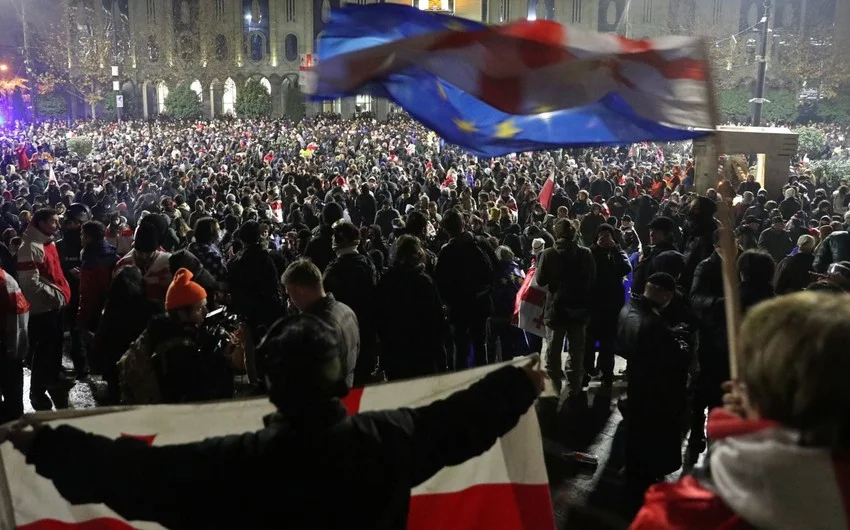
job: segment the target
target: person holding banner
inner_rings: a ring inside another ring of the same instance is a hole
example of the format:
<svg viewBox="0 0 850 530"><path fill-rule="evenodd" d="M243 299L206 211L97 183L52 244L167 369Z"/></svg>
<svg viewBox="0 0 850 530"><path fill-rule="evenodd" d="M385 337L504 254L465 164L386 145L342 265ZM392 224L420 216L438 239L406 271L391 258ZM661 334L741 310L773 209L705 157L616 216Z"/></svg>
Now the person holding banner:
<svg viewBox="0 0 850 530"><path fill-rule="evenodd" d="M543 389L545 377L534 358L521 368L505 365L466 389L423 407L369 412L348 417L340 399L348 393L336 331L315 315L303 314L277 321L258 348L264 356L270 399L278 411L264 419L266 428L256 432L207 439L199 442L151 447L139 438L110 439L66 426L0 431L0 444L7 437L41 476L50 479L65 499L74 504L103 503L128 521L153 521L173 530L203 528L290 528L395 530L406 527L412 489L448 466L454 466L483 453L518 424ZM329 499L329 485L340 494Z"/></svg>

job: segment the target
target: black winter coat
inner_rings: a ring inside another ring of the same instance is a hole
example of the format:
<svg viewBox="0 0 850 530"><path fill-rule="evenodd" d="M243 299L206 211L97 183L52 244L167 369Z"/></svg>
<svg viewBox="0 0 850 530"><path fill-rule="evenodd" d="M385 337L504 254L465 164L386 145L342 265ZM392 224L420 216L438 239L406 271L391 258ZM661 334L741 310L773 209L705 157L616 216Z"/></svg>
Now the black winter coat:
<svg viewBox="0 0 850 530"><path fill-rule="evenodd" d="M814 254L798 253L791 256L786 257L778 263L776 270L774 281L774 287L776 295L781 295L804 290L812 281L811 273L814 271L813 266L814 258Z"/></svg>
<svg viewBox="0 0 850 530"><path fill-rule="evenodd" d="M469 232L453 238L440 250L434 273L434 278L442 298L450 310L450 318L456 322L485 317L492 313L492 301L490 295L495 279L495 273L491 260Z"/></svg>
<svg viewBox="0 0 850 530"><path fill-rule="evenodd" d="M626 465L630 472L636 472L648 476L661 476L677 470L681 465L681 442L680 433L681 417L685 410L687 393L686 389L689 355L682 348L658 312L660 308L653 302L638 295L631 298L619 314L617 338L619 351L629 361L628 402L628 415L626 419Z"/></svg>
<svg viewBox="0 0 850 530"><path fill-rule="evenodd" d="M644 248L644 258L638 262L633 275L631 288L631 292L637 294L643 294L648 278L658 270L655 260L661 253L669 251L677 251L672 242L665 242L652 246L648 246Z"/></svg>
<svg viewBox="0 0 850 530"><path fill-rule="evenodd" d="M827 272L829 266L833 263L850 260L850 232L842 231L831 233L820 245L815 254L813 266L815 271L822 274Z"/></svg>
<svg viewBox="0 0 850 530"><path fill-rule="evenodd" d="M268 327L284 314L284 310L280 279L274 263L268 251L258 245L247 245L234 259L228 267L228 284L231 295L231 307L238 314L246 318L248 325L256 330L259 326Z"/></svg>
<svg viewBox="0 0 850 530"><path fill-rule="evenodd" d="M332 227L325 225L321 225L317 228L318 234L314 236L308 244L303 255L311 260L318 267L320 271L324 271L330 263L334 259L335 255L333 248L333 240Z"/></svg>
<svg viewBox="0 0 850 530"><path fill-rule="evenodd" d="M625 302L625 292L622 279L632 270L628 257L625 252L618 247L606 248L595 245L590 249L594 259L596 270L596 280L593 288L591 314L591 328L597 336L614 336L616 332L618 315Z"/></svg>
<svg viewBox="0 0 850 530"><path fill-rule="evenodd" d="M375 287L377 282L375 266L370 258L355 252L344 254L338 257L328 265L323 277L325 291L333 294L335 299L351 308L357 317L360 333L361 346L366 345L371 346L374 342L375 326L374 328Z"/></svg>
<svg viewBox="0 0 850 530"><path fill-rule="evenodd" d="M447 466L457 465L484 452L517 424L536 398L527 376L517 367L503 367L467 389L424 407L363 413L348 417L342 404L335 400L311 406L297 416L273 416L268 427L255 432L210 438L199 442L152 447L134 438L109 439L66 426L40 428L26 459L40 475L51 480L65 499L72 504L103 503L127 520L153 521L173 530L203 528L279 528L284 521L288 528L397 530L406 527L411 490ZM326 509L329 483L346 494L335 497L333 509ZM76 458L67 458L67 448L73 447Z"/></svg>
<svg viewBox="0 0 850 530"><path fill-rule="evenodd" d="M385 274L378 285L375 294L376 323L382 346L381 363L390 380L418 377L434 374L445 369L446 361L443 340L446 329L443 307L436 285L424 271L424 264L413 267L402 265L394 265Z"/></svg>
<svg viewBox="0 0 850 530"><path fill-rule="evenodd" d="M552 248L547 249L541 254L536 274L536 279L539 285L548 288L544 310L544 318L548 327L564 326L577 321L588 321L591 311L593 287L596 281L596 268L594 258L588 248L579 246L574 242L559 238Z"/></svg>

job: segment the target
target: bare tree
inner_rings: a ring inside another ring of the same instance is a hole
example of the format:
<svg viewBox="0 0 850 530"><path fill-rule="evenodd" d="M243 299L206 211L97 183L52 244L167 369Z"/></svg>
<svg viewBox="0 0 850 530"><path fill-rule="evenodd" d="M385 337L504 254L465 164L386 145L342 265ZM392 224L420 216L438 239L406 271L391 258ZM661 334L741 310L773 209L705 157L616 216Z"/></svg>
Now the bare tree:
<svg viewBox="0 0 850 530"><path fill-rule="evenodd" d="M40 92L47 92L60 85L84 100L90 106L92 117L96 117L96 107L111 88L111 66L122 62L127 50L122 51L114 25L115 17L111 11L104 8L100 0L57 0L60 15L58 19L44 27L35 27L33 33L33 43L38 60L33 75Z"/></svg>

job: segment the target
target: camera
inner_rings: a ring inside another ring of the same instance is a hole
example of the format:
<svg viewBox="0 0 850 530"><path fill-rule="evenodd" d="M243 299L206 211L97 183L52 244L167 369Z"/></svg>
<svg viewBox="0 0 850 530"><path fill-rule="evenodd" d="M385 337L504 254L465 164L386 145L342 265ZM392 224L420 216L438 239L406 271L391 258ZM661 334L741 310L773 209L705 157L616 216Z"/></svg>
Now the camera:
<svg viewBox="0 0 850 530"><path fill-rule="evenodd" d="M200 346L202 352L218 353L222 352L227 344L231 343L231 335L237 332L240 326L239 316L238 315L227 312L225 307L221 307L208 313L202 326L200 337Z"/></svg>

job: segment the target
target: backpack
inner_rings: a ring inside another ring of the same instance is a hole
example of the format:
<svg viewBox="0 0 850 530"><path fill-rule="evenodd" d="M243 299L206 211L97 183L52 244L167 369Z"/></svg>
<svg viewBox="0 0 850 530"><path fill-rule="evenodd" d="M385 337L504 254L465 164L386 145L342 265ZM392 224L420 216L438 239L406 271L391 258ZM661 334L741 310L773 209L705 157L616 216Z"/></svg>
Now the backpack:
<svg viewBox="0 0 850 530"><path fill-rule="evenodd" d="M134 405L155 404L162 403L163 398L153 360L153 353L150 342L145 331L132 343L118 362L118 366L121 395L121 399L124 404Z"/></svg>

